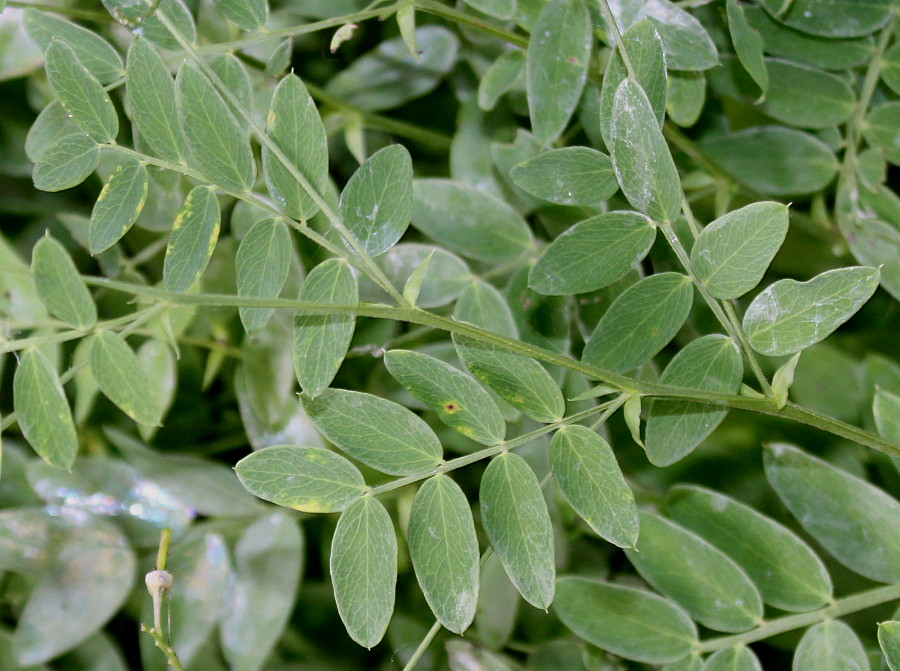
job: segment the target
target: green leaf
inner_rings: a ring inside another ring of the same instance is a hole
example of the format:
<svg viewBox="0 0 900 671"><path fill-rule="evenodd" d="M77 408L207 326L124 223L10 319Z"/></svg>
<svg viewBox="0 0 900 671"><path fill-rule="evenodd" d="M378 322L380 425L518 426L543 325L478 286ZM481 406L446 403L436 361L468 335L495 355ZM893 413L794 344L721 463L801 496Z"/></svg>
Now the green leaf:
<svg viewBox="0 0 900 671"><path fill-rule="evenodd" d="M24 149L27 157L30 161L37 163L45 151L51 146L67 135L80 132L78 127L58 101L53 100L42 109L30 127L25 139Z"/></svg>
<svg viewBox="0 0 900 671"><path fill-rule="evenodd" d="M697 19L691 14L668 0L627 0L610 4L620 24L620 30L626 30L636 23L646 18L650 19L662 39L665 51L667 67L673 70L684 70L693 71L710 69L719 64L716 49L708 33Z"/></svg>
<svg viewBox="0 0 900 671"><path fill-rule="evenodd" d="M760 7L749 5L742 5L745 16L752 27L759 32L763 40L766 52L775 56L829 70L843 70L864 65L872 58L873 40L868 37L845 39L824 39L792 29L779 22Z"/></svg>
<svg viewBox="0 0 900 671"><path fill-rule="evenodd" d="M46 50L45 65L48 81L54 94L66 111L83 131L98 142L113 142L118 134L118 119L116 111L108 95L96 78L80 63L73 49L64 42L52 39Z"/></svg>
<svg viewBox="0 0 900 671"><path fill-rule="evenodd" d="M722 299L738 298L758 284L775 255L780 248L788 231L789 215L787 206L773 202L757 202L729 213L717 219L701 231L691 251L691 263L697 277L715 297Z"/></svg>
<svg viewBox="0 0 900 671"><path fill-rule="evenodd" d="M129 230L140 214L146 202L149 185L146 165L134 159L127 158L116 166L100 193L91 214L88 236L90 252L95 255L106 251L119 241Z"/></svg>
<svg viewBox="0 0 900 671"><path fill-rule="evenodd" d="M453 251L474 259L490 263L512 261L534 246L531 233L524 219L505 202L475 187L443 179L422 179L414 181L414 200L411 223L420 231Z"/></svg>
<svg viewBox="0 0 900 671"><path fill-rule="evenodd" d="M240 460L235 467L238 477L245 488L253 495L278 505L309 513L325 513L341 511L363 494L366 488L362 475L347 459L331 451L319 447L275 446L264 448Z"/></svg>
<svg viewBox="0 0 900 671"><path fill-rule="evenodd" d="M550 446L550 457L553 474L563 495L575 511L599 536L620 547L633 547L638 540L639 526L638 513L632 492L627 484L608 443L594 431L579 425L571 425L560 428L553 437Z"/></svg>
<svg viewBox="0 0 900 671"><path fill-rule="evenodd" d="M900 622L895 621L879 622L878 629L878 640L888 666L891 671L900 671Z"/></svg>
<svg viewBox="0 0 900 671"><path fill-rule="evenodd" d="M160 19L160 15L164 15L173 25L176 31L189 43L196 43L197 36L196 27L191 11L182 0L161 0L156 7L155 11L145 16L134 29L134 33L138 33L161 48L171 51L178 51L182 48L180 43L173 33L165 27ZM111 4L112 0L104 0L105 4ZM150 1L144 6L150 9Z"/></svg>
<svg viewBox="0 0 900 671"><path fill-rule="evenodd" d="M454 333L453 340L460 359L476 378L495 392L504 400L527 416L540 422L552 422L560 420L565 413L565 401L561 391L552 377L540 363L525 356L513 353L496 346Z"/></svg>
<svg viewBox="0 0 900 671"><path fill-rule="evenodd" d="M26 8L22 16L22 20L28 34L39 46L43 50L47 50L54 40L58 40L70 47L80 63L102 84L110 84L124 75L122 60L118 53L107 41L94 32L60 17L38 11L32 8Z"/></svg>
<svg viewBox="0 0 900 671"><path fill-rule="evenodd" d="M384 272L393 285L399 289L403 289L426 258L431 258L423 278L416 305L421 308L431 308L445 305L456 299L470 284L471 274L464 261L454 254L439 247L415 243L400 243L376 259L376 263ZM364 277L360 277L361 291L369 286L374 291L378 291L377 298L383 300L386 295L371 282ZM367 295L366 300L374 300Z"/></svg>
<svg viewBox="0 0 900 671"><path fill-rule="evenodd" d="M692 655L685 657L677 662L669 664L661 668L661 671L703 671L704 664L702 658L696 653L692 654Z"/></svg>
<svg viewBox="0 0 900 671"><path fill-rule="evenodd" d="M44 304L54 316L76 329L87 330L93 327L97 320L97 311L91 295L66 249L57 241L48 234L40 239L33 249L31 270L39 297Z"/></svg>
<svg viewBox="0 0 900 671"><path fill-rule="evenodd" d="M754 350L766 355L777 356L791 354L823 340L851 317L870 298L877 288L880 274L878 269L862 266L834 269L823 273L806 282L785 279L774 283L756 296L744 315L743 327Z"/></svg>
<svg viewBox="0 0 900 671"><path fill-rule="evenodd" d="M99 159L99 149L97 143L86 134L77 133L63 136L43 151L36 162L32 177L35 187L43 191L54 192L71 188L81 183L96 169Z"/></svg>
<svg viewBox="0 0 900 671"><path fill-rule="evenodd" d="M147 387L145 378L136 355L121 336L110 331L101 331L93 337L90 354L90 364L93 375L101 391L129 417L140 424L155 426L159 424L161 412L160 403L153 390Z"/></svg>
<svg viewBox="0 0 900 671"><path fill-rule="evenodd" d="M315 104L300 79L291 73L282 79L273 95L267 122L267 133L269 137L313 187L321 190L327 181L328 171L328 150L325 130ZM268 149L263 147L263 168L268 191L288 215L296 219L305 220L316 214L318 207L306 191L294 178L289 171Z"/></svg>
<svg viewBox="0 0 900 671"><path fill-rule="evenodd" d="M763 96L767 93L769 82L768 74L763 56L764 42L758 31L751 26L747 19L742 6L735 0L727 0L727 7L728 26L737 56L744 68L758 86Z"/></svg>
<svg viewBox="0 0 900 671"><path fill-rule="evenodd" d="M778 195L806 194L815 192L826 186L835 176L838 166L837 159L829 147L816 137L798 130L777 126L764 126L706 138L699 143L700 151L740 182L763 194Z"/></svg>
<svg viewBox="0 0 900 671"><path fill-rule="evenodd" d="M706 102L706 77L702 72L673 71L669 73L666 111L671 121L679 126L686 127L693 126L698 120Z"/></svg>
<svg viewBox="0 0 900 671"><path fill-rule="evenodd" d="M875 147L883 147L887 150L894 151L900 149L900 131L897 126L900 122L900 103L894 102L888 102L873 107L866 116L863 128L863 137L869 145ZM896 164L896 159L892 159L890 153L887 158Z"/></svg>
<svg viewBox="0 0 900 671"><path fill-rule="evenodd" d="M626 554L640 575L661 593L679 602L697 621L714 630L728 632L744 631L759 624L764 611L759 593L747 575L732 559L697 535L655 514L642 512L640 516L641 533L635 549L626 549Z"/></svg>
<svg viewBox="0 0 900 671"><path fill-rule="evenodd" d="M474 441L487 445L492 445L503 441L506 434L506 425L497 406L484 388L469 376L450 365L431 356L411 351L394 349L386 353L384 359L389 373L404 387L433 410L442 422Z"/></svg>
<svg viewBox="0 0 900 671"><path fill-rule="evenodd" d="M807 532L840 562L855 572L880 582L896 582L900 577L900 503L883 491L867 482L787 444L776 444L768 447L764 455L765 471L769 481L787 507Z"/></svg>
<svg viewBox="0 0 900 671"><path fill-rule="evenodd" d="M416 304L426 276L428 268L434 255L433 250L413 271L404 285L402 294L404 299L410 304L415 306Z"/></svg>
<svg viewBox="0 0 900 671"><path fill-rule="evenodd" d="M561 135L578 103L586 80L593 39L589 14L582 0L550 0L541 11L532 29L526 56L526 78L529 111L534 135L541 145L547 146Z"/></svg>
<svg viewBox="0 0 900 671"><path fill-rule="evenodd" d="M631 26L622 34L622 42L628 55L637 80L647 96L660 128L665 117L667 97L667 76L663 45L654 23L648 19L644 19ZM609 148L613 145L611 125L616 91L628 74L622 58L620 48L616 48L610 56L602 82L599 101L599 127L605 143Z"/></svg>
<svg viewBox="0 0 900 671"><path fill-rule="evenodd" d="M634 212L621 211L602 214L580 222L557 237L543 252L529 274L529 287L543 295L562 295L586 293L608 286L623 277L647 255L656 237L656 228L647 216Z"/></svg>
<svg viewBox="0 0 900 671"><path fill-rule="evenodd" d="M302 389L310 397L316 397L328 387L337 373L346 355L355 327L355 316L346 314L308 315L297 312L294 317L293 340L293 364L295 373ZM316 266L305 280L298 295L298 301L344 305L356 305L359 301L357 282L348 264L340 259L330 259Z"/></svg>
<svg viewBox="0 0 900 671"><path fill-rule="evenodd" d="M518 338L518 331L514 317L507 302L501 293L491 285L481 279L473 278L457 300L453 316L456 321L466 322L492 332L512 338Z"/></svg>
<svg viewBox="0 0 900 671"><path fill-rule="evenodd" d="M684 275L669 272L655 274L639 281L629 287L612 303L595 328L583 351L582 361L617 372L629 371L651 359L672 339L687 319L693 299L693 288L689 279Z"/></svg>
<svg viewBox="0 0 900 671"><path fill-rule="evenodd" d="M817 671L869 671L870 667L868 658L862 644L854 631L840 620L826 620L807 629L796 648L792 665L794 671L813 669Z"/></svg>
<svg viewBox="0 0 900 671"><path fill-rule="evenodd" d="M21 357L14 377L14 398L17 421L24 437L42 459L52 466L65 470L71 469L78 451L78 440L69 405L57 373L48 359L39 350L28 350Z"/></svg>
<svg viewBox="0 0 900 671"><path fill-rule="evenodd" d="M703 667L703 671L763 671L760 663L754 652L749 648L742 645L739 645L734 647L722 649L710 656Z"/></svg>
<svg viewBox="0 0 900 671"><path fill-rule="evenodd" d="M391 401L369 394L338 389L328 389L314 399L303 396L303 407L311 421L326 438L348 455L382 472L392 475L416 475L425 473L437 466L442 458L442 448L436 435L424 421L405 407Z"/></svg>
<svg viewBox="0 0 900 671"><path fill-rule="evenodd" d="M290 268L292 244L290 234L284 221L280 219L266 218L257 221L242 239L235 258L235 275L238 295L257 298L277 298L285 284ZM251 334L263 329L268 322L274 310L269 308L240 307L241 321L246 331Z"/></svg>
<svg viewBox="0 0 900 671"><path fill-rule="evenodd" d="M88 516L83 524L66 534L49 568L40 576L19 616L14 642L18 663L23 667L44 663L75 647L101 628L121 607L134 586L136 563L134 554L120 531L109 522ZM89 608L79 609L76 617L62 604L90 604Z"/></svg>
<svg viewBox="0 0 900 671"><path fill-rule="evenodd" d="M610 158L601 152L585 147L567 147L546 152L514 167L509 175L517 186L532 195L556 204L569 206L592 205L604 201L615 193L618 189Z"/></svg>
<svg viewBox="0 0 900 671"><path fill-rule="evenodd" d="M415 38L420 52L418 60L410 54L402 38L398 37L381 43L376 49L360 57L350 66L331 79L327 87L328 92L352 106L365 111L375 111L395 108L408 101L419 97L433 90L456 63L459 43L455 35L443 26L429 25L416 29Z"/></svg>
<svg viewBox="0 0 900 671"><path fill-rule="evenodd" d="M483 74L479 82L478 95L478 104L481 109L487 111L494 109L499 98L515 86L519 81L525 66L525 52L518 49L511 49L502 53Z"/></svg>
<svg viewBox="0 0 900 671"><path fill-rule="evenodd" d="M900 93L900 44L895 44L885 52L883 63L880 73L882 81L895 93Z"/></svg>
<svg viewBox="0 0 900 671"><path fill-rule="evenodd" d="M610 132L612 137L611 154L616 177L626 198L633 207L657 221L672 221L680 210L682 194L678 173L649 101L639 84L627 77L619 86L615 94Z"/></svg>
<svg viewBox="0 0 900 671"><path fill-rule="evenodd" d="M794 381L794 376L797 364L803 351L795 354L775 371L772 378L772 390L775 401L779 409L784 408L788 400L788 395Z"/></svg>
<svg viewBox="0 0 900 671"><path fill-rule="evenodd" d="M228 107L208 78L194 64L186 63L180 68L176 81L176 94L177 106L184 133L191 151L191 157L196 167L218 186L228 191L240 193L250 190L255 180L255 163L247 136L238 124Z"/></svg>
<svg viewBox="0 0 900 671"><path fill-rule="evenodd" d="M806 128L826 128L847 121L855 109L856 99L854 91L844 79L814 67L775 59L766 59L765 63L769 84L765 100L757 104L758 109L773 118L784 123ZM759 88L734 57L722 56L722 67L710 71L708 76L712 87L723 95L751 104L758 99Z"/></svg>
<svg viewBox="0 0 900 671"><path fill-rule="evenodd" d="M726 417L728 410L716 405L672 399L653 399L650 405L646 424L645 445L648 458L655 466L665 466L673 464L694 450ZM735 394L739 390L743 374L742 358L733 340L723 335L711 334L694 340L677 353L660 376L660 383L715 392Z"/></svg>
<svg viewBox="0 0 900 671"><path fill-rule="evenodd" d="M265 27L268 21L269 9L267 0L216 0L215 4L218 10L226 17L240 28L247 31L257 31Z"/></svg>
<svg viewBox="0 0 900 671"><path fill-rule="evenodd" d="M557 594L554 609L562 622L577 635L590 643L621 657L650 664L660 664L676 661L688 655L697 641L697 629L688 614L673 602L649 591L576 576L565 576L557 581Z"/></svg>
<svg viewBox="0 0 900 671"><path fill-rule="evenodd" d="M408 225L412 210L413 188L413 173L411 157L404 146L396 144L384 148L372 155L351 177L341 194L340 207L341 216L348 229L368 255L375 256L382 254L400 240Z"/></svg>
<svg viewBox="0 0 900 671"><path fill-rule="evenodd" d="M516 0L465 0L466 4L480 12L487 14L496 18L505 20L512 19L515 13L517 5Z"/></svg>
<svg viewBox="0 0 900 671"><path fill-rule="evenodd" d="M803 32L830 38L837 37L854 37L870 33L886 23L891 15L893 6L891 0L870 0L862 4L854 0L834 0L828 3L828 10L824 11L820 0L793 0L789 3L779 0L761 0L762 6L784 24Z"/></svg>
<svg viewBox="0 0 900 671"><path fill-rule="evenodd" d="M206 186L196 186L187 196L172 226L166 251L163 273L164 284L169 291L184 292L191 288L200 278L207 266L217 243L220 225L220 208L214 189Z"/></svg>
<svg viewBox="0 0 900 671"><path fill-rule="evenodd" d="M873 415L878 432L889 441L900 443L900 396L891 393L883 389L878 389L875 394L873 405Z"/></svg>
<svg viewBox="0 0 900 671"><path fill-rule="evenodd" d="M128 51L126 85L132 120L143 141L160 157L170 161L179 162L185 155L184 139L178 121L178 113L176 108L175 85L165 61L145 38L138 36L132 43Z"/></svg>
<svg viewBox="0 0 900 671"><path fill-rule="evenodd" d="M229 585L229 597L223 606L223 616L219 624L221 647L230 669L234 671L257 671L271 655L276 644L281 637L294 609L305 552L302 530L295 519L280 511L259 518L244 531L234 548L234 583Z"/></svg>
<svg viewBox="0 0 900 671"><path fill-rule="evenodd" d="M761 514L750 507L722 494L698 486L678 485L670 491L667 510L676 522L701 536L727 554L744 569L757 586L765 602L782 610L802 612L822 607L832 596L831 579L824 564L808 545L794 533L779 523Z"/></svg>
<svg viewBox="0 0 900 671"><path fill-rule="evenodd" d="M416 576L428 604L442 625L454 633L462 634L469 626L474 618L479 588L479 550L472 515L465 494L452 479L444 475L438 475L427 480L416 493L410 512L408 531L408 546Z"/></svg>
<svg viewBox="0 0 900 671"><path fill-rule="evenodd" d="M538 608L547 609L553 600L555 573L554 547L552 525L540 485L532 469L522 457L512 453L505 453L493 458L482 477L479 498L482 523L493 548L497 553L508 575L525 600Z"/></svg>
<svg viewBox="0 0 900 671"><path fill-rule="evenodd" d="M339 519L331 547L330 571L338 610L349 635L359 644L370 649L381 641L390 622L394 607L397 576L397 542L392 521L384 507L375 497L365 496L348 507Z"/></svg>
<svg viewBox="0 0 900 671"><path fill-rule="evenodd" d="M293 40L290 36L279 42L277 47L272 51L266 63L264 74L269 77L277 77L283 74L290 66L293 50Z"/></svg>

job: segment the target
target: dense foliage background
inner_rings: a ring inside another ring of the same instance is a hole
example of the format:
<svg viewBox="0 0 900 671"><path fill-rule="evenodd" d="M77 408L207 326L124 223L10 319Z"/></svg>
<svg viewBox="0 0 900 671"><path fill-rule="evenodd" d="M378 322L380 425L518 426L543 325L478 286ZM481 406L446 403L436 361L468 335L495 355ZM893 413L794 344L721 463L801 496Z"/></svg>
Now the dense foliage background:
<svg viewBox="0 0 900 671"><path fill-rule="evenodd" d="M356 0L120 0L0 1L0 428L0 669L164 669L167 657L140 625L154 626L153 606L141 577L155 565L161 529L172 531L167 569L174 577L155 639L188 670L328 671L345 669L560 670L900 669L900 624L890 623L900 594L900 378L900 200L894 189L900 157L900 49L892 0L549 0L403 0L366 5Z"/></svg>

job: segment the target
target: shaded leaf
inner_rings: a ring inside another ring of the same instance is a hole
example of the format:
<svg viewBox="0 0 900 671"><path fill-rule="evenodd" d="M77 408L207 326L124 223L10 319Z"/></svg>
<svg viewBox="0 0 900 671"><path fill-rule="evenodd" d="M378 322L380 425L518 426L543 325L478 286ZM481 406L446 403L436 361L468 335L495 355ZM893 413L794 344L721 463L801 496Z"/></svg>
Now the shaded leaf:
<svg viewBox="0 0 900 671"><path fill-rule="evenodd" d="M355 316L346 314L308 315L297 312L294 316L292 356L294 371L304 393L313 398L322 393L331 383L346 355L355 327ZM359 301L358 290L356 280L348 264L342 260L330 259L316 266L305 280L298 295L298 301L344 305L356 305Z"/></svg>
<svg viewBox="0 0 900 671"><path fill-rule="evenodd" d="M216 0L215 4L218 10L241 29L248 31L256 31L265 27L268 20L269 8L267 0Z"/></svg>
<svg viewBox="0 0 900 671"><path fill-rule="evenodd" d="M875 394L873 405L873 416L878 432L889 441L900 443L900 396L891 393L883 389L878 389Z"/></svg>
<svg viewBox="0 0 900 671"><path fill-rule="evenodd" d="M441 306L453 301L470 285L471 274L464 261L454 254L440 247L415 243L402 243L395 246L376 259L376 263L398 290L404 288L416 269L420 267L426 258L431 258L424 275L417 300L417 306L421 308L431 308ZM367 285L374 287L374 283L368 282L365 277L360 277L361 292ZM379 299L387 295L377 289Z"/></svg>
<svg viewBox="0 0 900 671"><path fill-rule="evenodd" d="M309 418L326 438L350 456L378 470L391 475L408 475L425 473L439 464L442 458L442 450L438 438L427 424L410 410L394 402L366 393L336 389L328 389L314 399L303 397L303 406Z"/></svg>
<svg viewBox="0 0 900 671"><path fill-rule="evenodd" d="M474 441L487 445L499 443L505 438L506 426L500 411L485 389L469 376L450 365L431 356L411 351L394 349L386 353L384 359L389 373L416 397L436 412L441 421Z"/></svg>
<svg viewBox="0 0 900 671"><path fill-rule="evenodd" d="M32 8L26 8L22 16L22 20L28 34L43 50L47 50L53 40L58 40L70 47L80 63L102 84L109 84L124 75L122 61L118 53L108 42L97 34L81 26L55 15L38 11Z"/></svg>
<svg viewBox="0 0 900 671"><path fill-rule="evenodd" d="M525 600L538 608L547 609L553 600L555 573L553 533L550 518L541 488L533 471L524 459L513 453L505 453L493 458L482 477L479 498L482 523L493 548L497 553L507 573Z"/></svg>
<svg viewBox="0 0 900 671"><path fill-rule="evenodd" d="M504 51L491 65L481 77L478 90L478 104L481 109L487 111L494 109L499 98L515 86L522 76L525 65L525 52L517 49Z"/></svg>
<svg viewBox="0 0 900 671"><path fill-rule="evenodd" d="M820 607L832 597L831 579L823 563L808 545L789 529L736 500L708 489L690 485L678 485L670 491L667 512L680 524L698 534L730 556L744 569L758 587L765 602L783 610L804 612Z"/></svg>
<svg viewBox="0 0 900 671"><path fill-rule="evenodd" d="M881 622L878 626L878 640L888 666L891 671L896 671L900 670L900 622L894 621Z"/></svg>
<svg viewBox="0 0 900 671"><path fill-rule="evenodd" d="M32 252L32 273L37 291L43 303L54 316L76 329L85 330L92 328L96 324L97 312L92 297L67 251L61 244L49 235L45 235L35 245Z"/></svg>
<svg viewBox="0 0 900 671"><path fill-rule="evenodd" d="M408 529L408 546L416 576L428 604L442 625L454 633L463 633L470 625L474 617L479 588L479 550L470 508L464 493L452 479L444 475L438 475L427 480L417 492L411 507Z"/></svg>
<svg viewBox="0 0 900 671"><path fill-rule="evenodd" d="M861 266L835 269L823 273L806 282L784 279L772 284L754 298L744 315L743 327L754 350L771 357L791 354L823 340L851 317L872 295L878 287L879 269Z"/></svg>
<svg viewBox="0 0 900 671"><path fill-rule="evenodd" d="M501 293L488 283L473 277L472 280L457 300L453 316L455 320L469 323L489 331L512 338L518 338L518 331L514 317L508 303Z"/></svg>
<svg viewBox="0 0 900 671"><path fill-rule="evenodd" d="M840 562L855 572L880 582L896 582L900 577L900 503L880 489L792 446L776 444L767 447L764 457L766 476L781 499L807 532Z"/></svg>
<svg viewBox="0 0 900 671"><path fill-rule="evenodd" d="M282 446L272 446L257 451L240 460L234 469L245 488L255 496L279 505L310 513L324 513L341 511L362 495L366 487L362 475L348 460L326 449L314 447Z"/></svg>
<svg viewBox="0 0 900 671"><path fill-rule="evenodd" d="M46 356L38 350L28 350L21 357L14 378L14 398L17 421L23 435L42 459L52 466L65 470L71 469L78 451L78 440L68 402L56 371Z"/></svg>
<svg viewBox="0 0 900 671"><path fill-rule="evenodd" d="M421 179L414 182L414 202L412 214L412 224L420 231L453 251L474 259L487 262L512 261L533 246L532 235L526 223L518 213L503 201L474 187L444 179Z"/></svg>
<svg viewBox="0 0 900 671"><path fill-rule="evenodd" d="M749 648L741 645L733 647L721 649L709 657L703 667L703 671L762 671L762 667L754 652Z"/></svg>
<svg viewBox="0 0 900 671"><path fill-rule="evenodd" d="M727 417L728 409L710 404L670 399L652 399L646 423L645 446L648 458L655 466L666 466L676 462L694 450ZM717 392L734 394L738 392L743 375L743 362L735 343L725 335L713 334L694 340L677 353L660 376L660 383Z"/></svg>
<svg viewBox="0 0 900 671"><path fill-rule="evenodd" d="M364 647L371 648L380 642L384 635L393 613L397 575L397 542L391 518L380 502L374 497L366 496L349 506L339 519L332 543L330 569L338 610L350 637Z"/></svg>
<svg viewBox="0 0 900 671"><path fill-rule="evenodd" d="M283 512L277 512L260 518L246 529L236 545L234 553L234 583L223 606L223 616L219 625L222 649L232 671L256 671L261 668L280 638L293 610L301 575L304 544L302 532L296 521Z"/></svg>
<svg viewBox="0 0 900 671"><path fill-rule="evenodd" d="M633 547L638 538L639 522L634 497L624 478L613 453L607 442L594 431L579 425L571 425L560 428L553 437L550 446L550 458L553 474L564 497L578 514L599 536L620 547Z"/></svg>
<svg viewBox="0 0 900 671"><path fill-rule="evenodd" d="M758 86L763 96L767 93L769 82L768 74L763 56L764 42L758 31L752 27L745 16L744 9L736 0L728 0L726 5L729 31L738 58L744 68Z"/></svg>
<svg viewBox="0 0 900 671"><path fill-rule="evenodd" d="M627 556L642 577L661 593L679 602L697 621L714 630L729 632L745 631L758 624L762 618L763 608L759 593L747 575L732 559L697 535L655 514L642 512L640 516L641 533L635 549L626 549Z"/></svg>
<svg viewBox="0 0 900 671"><path fill-rule="evenodd" d="M851 37L868 34L872 32L889 20L892 9L891 0L874 0L861 4L853 0L835 0L828 3L828 11L822 11L819 0L793 0L787 5L781 0L760 0L763 7L785 24L803 32L826 37Z"/></svg>
<svg viewBox="0 0 900 671"><path fill-rule="evenodd" d="M590 643L619 656L646 663L659 664L675 661L687 655L697 641L697 630L691 618L675 603L649 591L575 576L565 576L557 581L557 596L554 608L561 621L576 634Z"/></svg>

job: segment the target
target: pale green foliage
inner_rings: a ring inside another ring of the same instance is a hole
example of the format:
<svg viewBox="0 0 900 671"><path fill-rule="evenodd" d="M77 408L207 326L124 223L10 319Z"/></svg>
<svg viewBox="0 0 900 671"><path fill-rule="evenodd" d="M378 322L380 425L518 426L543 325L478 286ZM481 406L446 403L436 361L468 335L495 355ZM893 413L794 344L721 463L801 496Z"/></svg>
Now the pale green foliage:
<svg viewBox="0 0 900 671"><path fill-rule="evenodd" d="M900 445L900 365L894 360L900 290L900 203L894 183L900 159L900 54L892 0L738 0L687 2L664 0L402 0L380 3L244 0L105 0L5 8L0 19L0 86L10 98L0 117L3 235L0 239L0 464L0 668L124 671L137 655L147 671L260 671L264 669L541 671L658 668L667 671L754 671L790 658L796 671L898 669L897 616L881 606L900 598L900 505L896 497ZM133 651L121 632L158 624L136 572L152 566L161 527L172 533L167 569L175 576L158 625Z"/></svg>

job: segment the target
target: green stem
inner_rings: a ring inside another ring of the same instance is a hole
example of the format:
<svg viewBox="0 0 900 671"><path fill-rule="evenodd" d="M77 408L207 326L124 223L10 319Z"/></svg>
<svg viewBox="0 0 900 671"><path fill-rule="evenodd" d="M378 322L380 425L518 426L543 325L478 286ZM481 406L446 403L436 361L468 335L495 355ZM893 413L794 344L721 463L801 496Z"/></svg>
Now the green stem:
<svg viewBox="0 0 900 671"><path fill-rule="evenodd" d="M806 613L789 615L771 620L752 630L734 635L718 637L702 641L696 649L701 653L709 653L725 648L752 643L789 631L801 628L863 610L885 603L900 599L900 584L896 584L877 588L845 597L824 608Z"/></svg>
<svg viewBox="0 0 900 671"><path fill-rule="evenodd" d="M598 413L603 413L602 421L606 420L622 403L616 404L617 399L545 425L535 430L517 437L443 463L427 473L403 477L387 483L372 488L371 495L377 495L412 484L439 474L443 474L510 450L523 446L542 436L552 432L563 426L579 421Z"/></svg>
<svg viewBox="0 0 900 671"><path fill-rule="evenodd" d="M175 37L179 44L248 126L259 142L263 146L281 163L291 176L309 196L358 257L362 267L371 278L399 305L405 305L406 301L388 279L345 225L341 219L293 162L256 122L252 114L245 109L232 91L181 34L164 13L156 13L157 17L165 28Z"/></svg>
<svg viewBox="0 0 900 671"><path fill-rule="evenodd" d="M638 81L637 75L623 42L621 33L610 8L608 0L601 0L599 4L608 28L615 40L618 51L621 57L628 76L635 81Z"/></svg>
<svg viewBox="0 0 900 671"><path fill-rule="evenodd" d="M160 571L165 571L166 569L167 559L171 537L171 532L169 528L164 528L161 532L161 534L156 563L156 569Z"/></svg>
<svg viewBox="0 0 900 671"><path fill-rule="evenodd" d="M458 333L540 361L563 367L627 392L635 392L647 397L676 398L753 411L806 424L896 457L900 457L900 447L878 436L859 428L791 404L780 410L771 399L760 399L636 380L571 358L546 349L415 308L396 307L382 304L335 305L324 303L314 303L285 299L267 299L211 294L179 294L152 287L85 275L84 280L90 285L176 304L185 304L209 307L262 307L297 311L307 314L344 314L387 319L426 326L451 333Z"/></svg>
<svg viewBox="0 0 900 671"><path fill-rule="evenodd" d="M528 46L528 37L519 35L505 30L455 9L431 0L417 0L413 3L417 9L423 12L444 18L476 30L484 34L495 37L513 45L524 48Z"/></svg>
<svg viewBox="0 0 900 671"><path fill-rule="evenodd" d="M419 644L407 663L403 668L403 671L413 671L437 634L441 630L442 626L440 622L436 621Z"/></svg>

